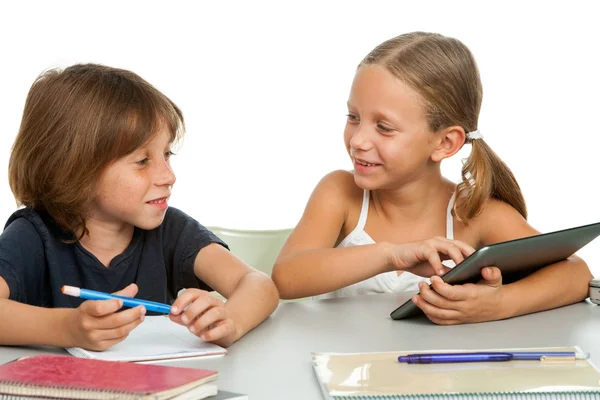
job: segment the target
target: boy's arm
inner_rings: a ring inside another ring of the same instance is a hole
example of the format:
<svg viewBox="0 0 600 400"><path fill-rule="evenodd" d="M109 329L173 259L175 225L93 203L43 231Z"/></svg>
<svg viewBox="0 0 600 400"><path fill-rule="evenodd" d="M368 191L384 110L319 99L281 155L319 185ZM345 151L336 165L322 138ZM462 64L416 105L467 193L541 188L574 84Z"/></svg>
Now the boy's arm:
<svg viewBox="0 0 600 400"><path fill-rule="evenodd" d="M258 325L274 311L278 304L279 296L273 281L265 274L250 267L218 243L213 243L200 250L194 262L194 272L196 276L225 297L227 300L224 306L230 314L235 323L236 331L234 342Z"/></svg>
<svg viewBox="0 0 600 400"><path fill-rule="evenodd" d="M69 342L63 328L69 309L51 309L33 306L9 300L9 288L5 280L0 276L0 320L4 322L0 334L0 345L52 345L62 347L68 347L73 344Z"/></svg>
<svg viewBox="0 0 600 400"><path fill-rule="evenodd" d="M118 300L85 301L79 308L44 308L21 303L9 299L10 290L5 280L0 276L0 320L5 322L0 330L0 345L48 345L62 347L81 347L92 350L101 351L118 343L125 339L131 331L142 322L145 311L142 306L118 312L123 304ZM136 294L138 288L134 285L130 285L116 294L132 297Z"/></svg>

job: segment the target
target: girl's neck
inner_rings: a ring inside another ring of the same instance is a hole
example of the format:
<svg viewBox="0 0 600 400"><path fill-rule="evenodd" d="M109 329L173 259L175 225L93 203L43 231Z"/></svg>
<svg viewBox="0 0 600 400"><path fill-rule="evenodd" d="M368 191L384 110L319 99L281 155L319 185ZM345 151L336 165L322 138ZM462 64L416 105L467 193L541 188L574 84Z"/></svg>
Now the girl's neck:
<svg viewBox="0 0 600 400"><path fill-rule="evenodd" d="M439 175L438 177L432 179L419 181L410 183L395 189L378 189L371 192L373 207L389 221L415 221L431 215L433 210L446 209L451 196L455 189L455 184Z"/></svg>
<svg viewBox="0 0 600 400"><path fill-rule="evenodd" d="M86 226L88 233L82 237L80 241L81 245L95 256L107 267L112 259L122 253L130 244L133 236L134 226L130 224L124 223L116 224L112 222L107 222L92 218L86 219Z"/></svg>

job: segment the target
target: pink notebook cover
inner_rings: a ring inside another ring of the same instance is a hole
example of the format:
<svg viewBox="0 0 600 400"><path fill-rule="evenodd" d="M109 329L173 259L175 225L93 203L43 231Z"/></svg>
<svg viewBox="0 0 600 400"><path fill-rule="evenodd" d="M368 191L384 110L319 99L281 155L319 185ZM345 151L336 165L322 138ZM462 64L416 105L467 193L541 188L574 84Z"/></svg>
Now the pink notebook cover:
<svg viewBox="0 0 600 400"><path fill-rule="evenodd" d="M6 364L0 366L0 394L9 386L32 387L47 387L71 389L81 389L111 392L124 392L140 394L158 393L177 388L195 382L199 385L217 378L218 372L210 370L197 369L134 363L88 359L59 355L37 355Z"/></svg>

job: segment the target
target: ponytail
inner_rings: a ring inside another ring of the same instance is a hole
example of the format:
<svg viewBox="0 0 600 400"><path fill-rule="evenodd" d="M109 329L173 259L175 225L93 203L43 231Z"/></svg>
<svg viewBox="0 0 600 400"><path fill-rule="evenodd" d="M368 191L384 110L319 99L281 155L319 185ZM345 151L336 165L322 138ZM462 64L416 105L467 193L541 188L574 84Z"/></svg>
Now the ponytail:
<svg viewBox="0 0 600 400"><path fill-rule="evenodd" d="M457 200L453 207L452 214L459 221L464 224L479 213L484 203L491 198L497 199L510 205L514 208L526 219L527 213L525 201L520 188L514 176L508 167L488 145L482 140L471 140L472 150L462 169L462 182L457 185L456 195Z"/></svg>

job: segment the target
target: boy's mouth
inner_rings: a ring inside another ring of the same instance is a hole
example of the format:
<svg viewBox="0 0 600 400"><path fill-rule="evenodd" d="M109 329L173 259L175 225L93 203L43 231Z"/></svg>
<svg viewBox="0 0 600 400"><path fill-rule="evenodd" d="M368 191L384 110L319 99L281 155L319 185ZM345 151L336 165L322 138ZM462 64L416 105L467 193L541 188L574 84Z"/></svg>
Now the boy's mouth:
<svg viewBox="0 0 600 400"><path fill-rule="evenodd" d="M163 197L161 198L160 198L148 201L146 203L161 210L162 211L166 210L168 207L168 197Z"/></svg>
<svg viewBox="0 0 600 400"><path fill-rule="evenodd" d="M147 203L152 204L159 204L164 203L166 202L168 198L167 197L163 197L163 198L156 199L148 201Z"/></svg>

